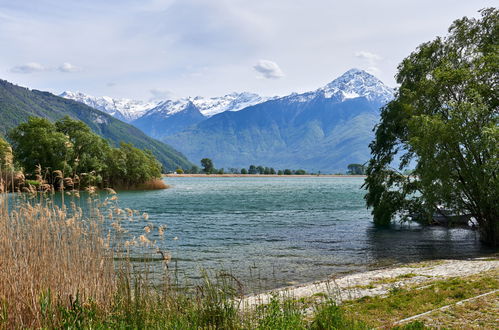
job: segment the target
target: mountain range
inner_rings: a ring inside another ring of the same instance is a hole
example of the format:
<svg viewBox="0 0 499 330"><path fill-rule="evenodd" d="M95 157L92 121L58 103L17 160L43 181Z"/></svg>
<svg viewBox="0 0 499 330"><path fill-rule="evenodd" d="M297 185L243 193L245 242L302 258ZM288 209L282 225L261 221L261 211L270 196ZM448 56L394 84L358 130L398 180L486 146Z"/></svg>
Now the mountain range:
<svg viewBox="0 0 499 330"><path fill-rule="evenodd" d="M372 129L379 119L379 108L393 98L393 90L369 73L356 69L351 69L330 83L313 91L269 98L250 93L233 93L221 97L209 98L196 97L156 102L145 102L121 99L95 98L79 93L64 92L62 96L74 99L123 119L142 130L151 137L158 138L177 149L194 161L207 157L212 159L217 167L246 167L252 164L270 166L277 168L302 168L309 171L344 172L349 163L363 163L369 159L369 145L373 137Z"/></svg>
<svg viewBox="0 0 499 330"><path fill-rule="evenodd" d="M163 165L165 170L174 170L179 167L188 168L192 166L185 156L171 147L146 135L134 126L123 122L108 114L78 102L57 96L47 92L32 90L12 84L4 80L0 80L0 135L5 135L12 128L27 120L31 116L42 117L53 121L66 116L83 121L96 133L105 138L115 145L123 141L142 149L149 149Z"/></svg>

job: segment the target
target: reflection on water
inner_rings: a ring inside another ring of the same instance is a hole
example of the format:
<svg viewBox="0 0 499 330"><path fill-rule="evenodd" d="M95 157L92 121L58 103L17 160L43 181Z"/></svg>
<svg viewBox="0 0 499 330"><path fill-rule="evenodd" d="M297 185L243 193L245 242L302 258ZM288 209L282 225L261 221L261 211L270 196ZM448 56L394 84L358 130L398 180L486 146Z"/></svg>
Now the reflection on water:
<svg viewBox="0 0 499 330"><path fill-rule="evenodd" d="M132 192L120 193L120 205L149 213L149 221L156 226L164 224L168 226L165 240L159 240L159 236L152 235L150 239L157 239L161 249L170 251L180 272L194 279L201 269L228 269L250 287L261 289L286 285L291 283L312 281L343 272L366 270L377 264L418 261L439 258L460 258L476 256L492 252L481 245L475 231L464 229L450 229L412 225L396 225L387 229L376 229L364 204L361 178L168 178L167 182L174 188L160 191ZM123 223L133 236L143 234L144 222Z"/></svg>

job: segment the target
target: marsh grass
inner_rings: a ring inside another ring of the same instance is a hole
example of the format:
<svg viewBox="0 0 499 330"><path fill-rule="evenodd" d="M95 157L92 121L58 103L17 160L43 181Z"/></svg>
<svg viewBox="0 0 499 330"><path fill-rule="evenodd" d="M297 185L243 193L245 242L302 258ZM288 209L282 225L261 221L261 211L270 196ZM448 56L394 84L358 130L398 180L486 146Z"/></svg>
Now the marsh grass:
<svg viewBox="0 0 499 330"><path fill-rule="evenodd" d="M152 179L143 183L131 185L115 185L116 190L156 190L167 189L171 187L165 183L162 179L156 178L157 179Z"/></svg>
<svg viewBox="0 0 499 330"><path fill-rule="evenodd" d="M103 312L110 306L112 297L116 287L116 281L111 252L106 246L101 224L97 221L89 221L83 218L81 209L73 204L74 208L69 210L64 206L54 206L48 196L0 194L0 304L1 326L8 328L13 327L33 327L50 326L60 318L59 307L70 308L83 302L98 305Z"/></svg>

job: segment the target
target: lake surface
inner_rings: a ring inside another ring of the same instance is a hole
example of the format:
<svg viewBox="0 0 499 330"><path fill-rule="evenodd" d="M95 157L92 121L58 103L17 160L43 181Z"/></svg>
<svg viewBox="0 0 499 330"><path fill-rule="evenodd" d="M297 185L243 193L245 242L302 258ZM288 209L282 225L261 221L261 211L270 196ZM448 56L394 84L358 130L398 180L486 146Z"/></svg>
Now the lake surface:
<svg viewBox="0 0 499 330"><path fill-rule="evenodd" d="M493 252L480 244L477 231L465 229L448 229L436 227L421 227L417 225L396 225L387 229L376 229L372 223L372 218L363 201L362 178L305 177L293 178L168 178L164 179L173 188L159 191L123 192L119 194L120 206L149 213L149 221L156 226L168 225L164 240L159 240L157 245L171 253L181 274L195 279L202 269L225 269L230 271L250 289L265 289L321 279L345 272L360 271L391 264L441 258L464 258L477 256ZM142 235L144 223L124 223L133 235Z"/></svg>

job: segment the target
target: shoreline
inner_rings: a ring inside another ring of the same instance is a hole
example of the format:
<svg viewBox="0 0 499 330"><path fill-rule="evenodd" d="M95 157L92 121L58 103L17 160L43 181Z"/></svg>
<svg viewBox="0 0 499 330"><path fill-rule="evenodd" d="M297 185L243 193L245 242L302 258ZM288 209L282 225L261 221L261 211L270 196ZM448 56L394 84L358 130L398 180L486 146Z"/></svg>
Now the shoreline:
<svg viewBox="0 0 499 330"><path fill-rule="evenodd" d="M256 178L287 178L291 177L296 178L310 178L314 177L335 178L365 178L365 175L349 175L327 174L313 175L309 174L301 175L281 175L273 174L269 175L257 174L162 174L162 177L182 177L186 178L191 177L219 178L229 177Z"/></svg>
<svg viewBox="0 0 499 330"><path fill-rule="evenodd" d="M290 298L297 299L327 296L333 296L339 305L345 301L366 297L385 295L395 288L399 288L417 284L423 284L438 280L475 275L487 272L499 272L499 257L494 255L490 257L482 257L467 259L452 259L434 260L398 265L380 269L343 275L335 276L322 280L278 288L255 294L245 295L240 301L240 307L245 308L253 308L259 305L268 304L273 297L277 296L282 299Z"/></svg>

